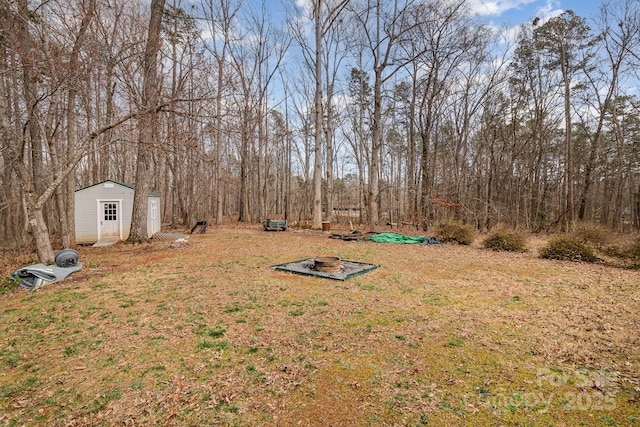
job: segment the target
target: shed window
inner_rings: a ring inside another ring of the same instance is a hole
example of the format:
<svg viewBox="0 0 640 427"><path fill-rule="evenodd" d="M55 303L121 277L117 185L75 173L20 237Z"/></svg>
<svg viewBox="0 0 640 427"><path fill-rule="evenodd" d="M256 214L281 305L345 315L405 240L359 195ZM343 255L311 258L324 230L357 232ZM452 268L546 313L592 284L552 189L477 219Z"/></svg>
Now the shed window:
<svg viewBox="0 0 640 427"><path fill-rule="evenodd" d="M117 210L116 208L117 204L115 203L105 203L104 206L104 220L107 221L116 221L117 219Z"/></svg>

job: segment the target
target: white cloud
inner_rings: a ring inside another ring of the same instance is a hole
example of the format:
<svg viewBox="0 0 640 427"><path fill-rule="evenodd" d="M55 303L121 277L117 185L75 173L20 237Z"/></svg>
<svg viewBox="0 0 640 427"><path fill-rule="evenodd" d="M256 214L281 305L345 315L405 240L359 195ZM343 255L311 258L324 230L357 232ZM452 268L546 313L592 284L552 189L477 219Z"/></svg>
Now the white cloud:
<svg viewBox="0 0 640 427"><path fill-rule="evenodd" d="M537 14L541 19L540 26L547 21L562 14L565 10L558 8L558 0L547 0L546 4L542 7L538 9Z"/></svg>
<svg viewBox="0 0 640 427"><path fill-rule="evenodd" d="M514 10L521 10L525 7L539 2L539 0L468 0L467 4L472 12L480 16L494 16L498 17L506 12ZM565 11L559 7L559 0L546 0L543 5L537 7L535 16L537 16L544 22L549 19L559 15Z"/></svg>
<svg viewBox="0 0 640 427"><path fill-rule="evenodd" d="M304 11L305 15L310 16L312 15L313 5L311 1L309 0L296 0L296 6Z"/></svg>
<svg viewBox="0 0 640 427"><path fill-rule="evenodd" d="M509 10L529 4L536 0L469 0L467 3L468 7L476 14L482 16L499 16Z"/></svg>
<svg viewBox="0 0 640 427"><path fill-rule="evenodd" d="M558 0L547 0L544 6L540 7L535 14L541 19L538 25L541 25L565 12L567 10L559 8Z"/></svg>
<svg viewBox="0 0 640 427"><path fill-rule="evenodd" d="M546 17L556 12L557 6L556 7L557 1L553 0L547 0L546 4L540 8L538 10L538 14L542 17Z"/></svg>

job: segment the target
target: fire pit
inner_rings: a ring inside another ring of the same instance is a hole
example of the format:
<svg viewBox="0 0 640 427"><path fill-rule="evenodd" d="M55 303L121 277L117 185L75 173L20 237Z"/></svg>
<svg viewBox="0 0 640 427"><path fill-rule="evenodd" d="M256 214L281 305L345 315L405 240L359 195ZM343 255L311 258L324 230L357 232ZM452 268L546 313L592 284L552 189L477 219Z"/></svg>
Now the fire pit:
<svg viewBox="0 0 640 427"><path fill-rule="evenodd" d="M326 272L335 272L340 271L341 267L341 261L339 257L329 256L325 256L321 257L316 257L314 260L314 266L317 271Z"/></svg>
<svg viewBox="0 0 640 427"><path fill-rule="evenodd" d="M287 271L298 274L315 276L338 280L344 280L377 269L378 265L369 264L353 261L343 260L338 257L330 256L320 256L320 257L305 259L282 264L273 265L270 269L277 270Z"/></svg>

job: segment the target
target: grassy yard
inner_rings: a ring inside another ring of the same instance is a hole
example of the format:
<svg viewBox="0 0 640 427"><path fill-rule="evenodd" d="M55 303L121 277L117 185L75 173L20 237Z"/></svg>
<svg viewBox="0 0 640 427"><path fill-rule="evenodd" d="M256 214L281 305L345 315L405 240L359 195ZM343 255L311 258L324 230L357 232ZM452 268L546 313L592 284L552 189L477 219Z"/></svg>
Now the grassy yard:
<svg viewBox="0 0 640 427"><path fill-rule="evenodd" d="M257 227L242 229L210 229L208 235L192 236L184 248L170 248L168 242L79 249L83 269L67 280L31 293L18 289L0 294L0 422L4 425L84 426L88 425L255 426L640 426L640 272L611 267L537 259L536 252L504 253L456 245L399 245L333 240L317 232L265 232ZM377 270L342 282L270 270L271 265L322 255L336 255L343 259L381 265Z"/></svg>

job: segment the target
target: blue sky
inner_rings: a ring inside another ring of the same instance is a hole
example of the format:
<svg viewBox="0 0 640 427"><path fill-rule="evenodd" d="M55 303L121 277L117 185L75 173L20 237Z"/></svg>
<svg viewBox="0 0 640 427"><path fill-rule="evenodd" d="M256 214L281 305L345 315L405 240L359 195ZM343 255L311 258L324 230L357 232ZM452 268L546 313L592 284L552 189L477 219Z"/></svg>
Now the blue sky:
<svg viewBox="0 0 640 427"><path fill-rule="evenodd" d="M522 23L532 20L536 17L543 19L547 19L557 15L563 11L571 9L578 15L588 19L599 13L600 1L596 0L469 0L469 3L476 12L488 21L497 26L506 26L510 27L517 26Z"/></svg>
<svg viewBox="0 0 640 427"><path fill-rule="evenodd" d="M599 9L603 0L467 0L469 6L485 21L496 27L517 27L524 22L531 22L535 17L539 17L542 23L550 18L558 15L566 10L573 10L576 14L589 20L599 14ZM279 15L287 4L293 3L304 4L310 0L266 0L271 10L275 15Z"/></svg>

